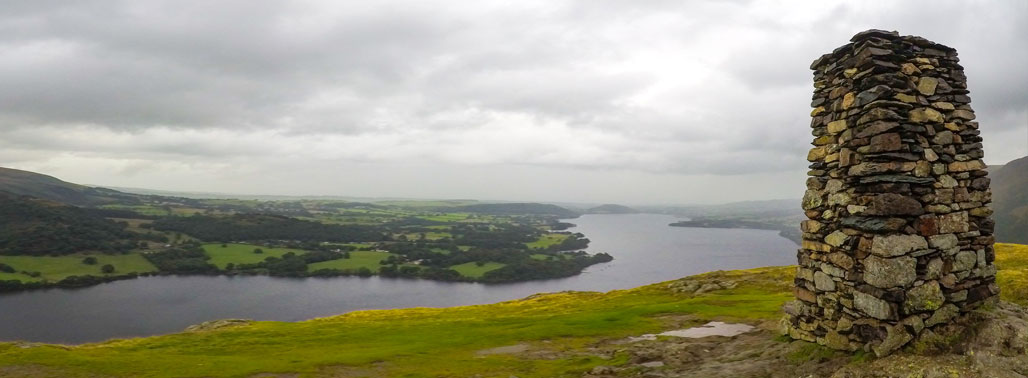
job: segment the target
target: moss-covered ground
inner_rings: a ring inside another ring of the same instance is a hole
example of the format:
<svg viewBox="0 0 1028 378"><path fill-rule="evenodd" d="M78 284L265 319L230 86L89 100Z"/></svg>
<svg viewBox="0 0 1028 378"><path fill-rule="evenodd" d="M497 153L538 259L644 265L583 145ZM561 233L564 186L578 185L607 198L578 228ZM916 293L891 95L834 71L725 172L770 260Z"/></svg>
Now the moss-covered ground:
<svg viewBox="0 0 1028 378"><path fill-rule="evenodd" d="M362 311L302 322L259 322L228 328L74 346L0 343L0 371L62 377L246 377L264 374L304 377L326 376L423 377L579 377L597 365L616 365L628 362L626 355L607 357L569 353L541 354L482 353L493 348L525 344L539 350L565 351L581 349L597 343L670 329L670 319L683 315L694 321L720 320L756 323L780 318L782 304L791 299L792 267L771 267L758 269L709 273L703 276L739 283L736 288L697 295L676 293L665 283L605 293L571 292L537 295L521 300L485 305L432 309L426 308ZM997 251L1003 299L1024 303L1028 246L999 245Z"/></svg>

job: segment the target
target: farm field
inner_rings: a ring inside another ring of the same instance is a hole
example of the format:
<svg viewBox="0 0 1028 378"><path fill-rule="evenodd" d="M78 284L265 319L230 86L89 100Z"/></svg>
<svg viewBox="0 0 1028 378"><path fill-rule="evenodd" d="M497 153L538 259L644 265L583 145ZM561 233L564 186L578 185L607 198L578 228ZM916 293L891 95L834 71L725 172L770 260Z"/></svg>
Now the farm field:
<svg viewBox="0 0 1028 378"><path fill-rule="evenodd" d="M158 270L139 253L131 253L122 255L92 254L76 254L56 257L50 256L0 256L0 262L9 265L19 272L23 271L30 272L39 272L41 276L37 279L20 273L5 273L0 279L15 279L27 282L40 280L56 282L73 275L78 276L90 275L97 276L105 276L101 271L102 265L109 264L115 267L114 275L121 275L131 273L140 273L153 272ZM89 255L97 259L97 264L89 265L82 263L83 259Z"/></svg>
<svg viewBox="0 0 1028 378"><path fill-rule="evenodd" d="M493 270L499 269L507 265L506 264L493 262L487 262L480 266L475 262L469 262L467 263L451 266L450 269L455 270L463 276L471 278L480 278L486 273Z"/></svg>
<svg viewBox="0 0 1028 378"><path fill-rule="evenodd" d="M570 236L566 234L551 233L547 233L542 235L538 240L524 244L529 248L536 249L544 249L550 247L550 246L559 244L565 240Z"/></svg>
<svg viewBox="0 0 1028 378"><path fill-rule="evenodd" d="M320 262L308 265L308 271L311 272L323 269L334 269L355 271L361 268L367 268L373 272L377 272L381 266L380 262L392 255L392 253L372 251L351 251L349 259L339 259Z"/></svg>
<svg viewBox="0 0 1028 378"><path fill-rule="evenodd" d="M225 248L219 243L210 243L202 245L204 250L210 258L209 262L221 269L225 269L228 263L239 264L252 264L262 262L268 257L280 257L286 253L291 252L302 255L305 251L297 249L265 247L251 244L228 243ZM260 254L254 253L254 250L259 248L264 252Z"/></svg>

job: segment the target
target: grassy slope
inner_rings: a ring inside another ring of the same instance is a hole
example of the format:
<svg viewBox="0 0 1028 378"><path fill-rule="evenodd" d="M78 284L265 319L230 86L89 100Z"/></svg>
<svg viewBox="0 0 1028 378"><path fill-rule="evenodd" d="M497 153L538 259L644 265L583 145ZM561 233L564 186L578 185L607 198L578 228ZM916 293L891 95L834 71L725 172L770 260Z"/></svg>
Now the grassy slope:
<svg viewBox="0 0 1028 378"><path fill-rule="evenodd" d="M487 272L505 267L507 264L492 262L487 262L481 266L474 262L467 263L451 266L450 269L454 270L466 277L475 278L479 278Z"/></svg>
<svg viewBox="0 0 1028 378"><path fill-rule="evenodd" d="M203 248L210 258L209 262L217 266L223 270L228 263L241 264L250 264L262 262L268 257L280 257L286 253L293 252L299 255L306 252L297 249L281 248L273 248L256 245L246 244L236 244L232 243L226 244L226 247L222 247L220 243L204 244ZM253 252L257 247L264 251L261 255Z"/></svg>
<svg viewBox="0 0 1028 378"><path fill-rule="evenodd" d="M69 276L76 275L85 275L102 276L101 267L106 264L112 264L115 268L115 274L125 274L133 272L140 273L157 271L155 267L141 255L136 253L121 255L91 254L78 254L55 257L47 256L43 257L27 256L0 256L0 262L10 265L18 271L38 272L42 274L41 279L52 281L59 281ZM38 280L24 274L4 274L0 279L19 279L25 281L34 281ZM99 261L94 265L86 265L81 262L85 256L93 256Z"/></svg>
<svg viewBox="0 0 1028 378"><path fill-rule="evenodd" d="M1022 305L1028 305L1028 245L998 243L995 245L997 258L995 263L999 271L997 275L997 282L1001 289L1001 297L1005 300L1021 304Z"/></svg>
<svg viewBox="0 0 1028 378"><path fill-rule="evenodd" d="M311 264L308 265L308 271L312 272L321 269L331 269L350 270L355 271L361 267L365 267L369 269L373 272L377 272L381 266L380 262L388 258L391 254L386 252L366 251L350 251L350 258L325 261Z"/></svg>
<svg viewBox="0 0 1028 378"><path fill-rule="evenodd" d="M695 296L670 292L665 283L606 293L574 292L539 295L522 300L486 305L433 309L420 308L395 310L363 311L297 323L259 322L235 328L109 342L72 347L42 346L27 348L0 343L0 369L50 372L55 376L193 376L234 377L266 372L294 372L301 376L465 376L578 377L595 365L624 363L624 355L608 361L589 356L550 359L528 355L476 354L483 349L526 343L536 347L563 350L578 348L603 340L655 332L669 328L666 315L686 314L699 321L713 320L746 321L773 320L781 316L780 306L792 297L790 291L793 267L775 267L704 274L740 283L739 287ZM997 245L1003 299L1024 303L1028 280L1022 268L1028 267L1028 246Z"/></svg>

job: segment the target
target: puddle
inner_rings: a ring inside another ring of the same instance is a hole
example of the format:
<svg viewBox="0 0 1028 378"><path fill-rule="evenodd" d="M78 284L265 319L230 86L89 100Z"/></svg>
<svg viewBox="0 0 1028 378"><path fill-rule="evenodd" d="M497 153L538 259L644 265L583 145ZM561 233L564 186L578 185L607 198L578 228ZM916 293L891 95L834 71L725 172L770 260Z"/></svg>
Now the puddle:
<svg viewBox="0 0 1028 378"><path fill-rule="evenodd" d="M529 350L529 345L525 344L517 344L515 345L505 346L487 349L478 351L476 354L480 356L499 354L511 354L520 353Z"/></svg>
<svg viewBox="0 0 1028 378"><path fill-rule="evenodd" d="M649 340L655 340L659 336L668 336L690 338L699 338L711 336L725 336L730 337L751 331L755 327L745 324L733 324L721 322L710 322L701 326L678 330L667 331L659 334L647 334L637 337L630 337L628 341L633 342Z"/></svg>

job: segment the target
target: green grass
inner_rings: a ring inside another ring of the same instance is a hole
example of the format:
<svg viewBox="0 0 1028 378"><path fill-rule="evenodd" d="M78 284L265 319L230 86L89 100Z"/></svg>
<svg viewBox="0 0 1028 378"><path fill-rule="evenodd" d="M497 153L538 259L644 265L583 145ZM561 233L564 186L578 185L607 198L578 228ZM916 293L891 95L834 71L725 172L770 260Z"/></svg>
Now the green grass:
<svg viewBox="0 0 1028 378"><path fill-rule="evenodd" d="M542 235L539 239L533 242L525 243L528 248L534 248L544 249L550 247L550 246L559 244L569 237L569 235L565 234L548 233Z"/></svg>
<svg viewBox="0 0 1028 378"><path fill-rule="evenodd" d="M465 220L469 217L467 213L443 213L445 214L423 215L417 217L419 218L432 221L445 222L455 222Z"/></svg>
<svg viewBox="0 0 1028 378"><path fill-rule="evenodd" d="M350 251L350 258L325 261L311 264L308 265L308 271L312 272L322 269L334 269L356 271L362 267L366 267L376 274L381 266L380 262L393 254L387 252L365 251Z"/></svg>
<svg viewBox="0 0 1028 378"><path fill-rule="evenodd" d="M69 347L55 346L21 347L0 342L0 370L68 377L106 376L125 377L246 377L264 373L313 377L321 376L428 377L509 377L580 377L594 366L624 364L626 356L605 360L585 354L560 355L559 351L585 347L601 340L612 340L671 329L676 325L663 319L672 314L689 314L703 320L748 321L752 323L780 317L780 305L793 297L788 290L794 269L786 267L716 274L741 283L736 289L697 296L674 294L662 284L606 293L570 292L532 296L526 299L495 304L462 307L364 311L303 322L258 322L238 327ZM557 353L555 358L526 355L478 355L479 350L523 343Z"/></svg>
<svg viewBox="0 0 1028 378"><path fill-rule="evenodd" d="M997 276L997 284L1001 287L1000 294L1001 299L1017 303L1024 305L1028 305L1028 245L1023 245L1000 243L995 244L996 252L996 259L995 263L998 269Z"/></svg>
<svg viewBox="0 0 1028 378"><path fill-rule="evenodd" d="M274 248L248 244L242 244L228 243L225 248L219 243L213 243L209 244L204 244L203 248L210 258L209 262L217 266L221 269L225 269L226 265L230 263L237 264L249 264L258 263L271 256L280 257L286 253L293 252L297 254L301 254L306 253L302 250L285 248ZM260 254L256 254L252 251L257 248L263 249L264 253Z"/></svg>
<svg viewBox="0 0 1028 378"><path fill-rule="evenodd" d="M10 273L0 272L0 281L13 280L25 282L34 282L41 281L43 278L37 278L33 277L20 273Z"/></svg>
<svg viewBox="0 0 1028 378"><path fill-rule="evenodd" d="M155 267L141 255L136 253L121 255L91 254L77 254L57 257L45 256L41 257L31 256L0 256L0 262L12 266L16 271L41 272L41 277L37 279L21 274L4 274L0 279L16 279L24 281L37 281L42 280L56 282L73 275L82 275L105 276L101 271L101 267L106 264L112 264L115 268L114 276L133 272L140 273L157 271ZM87 256L93 256L99 261L94 265L87 265L81 262Z"/></svg>
<svg viewBox="0 0 1028 378"><path fill-rule="evenodd" d="M455 270L465 277L474 278L480 278L487 272L504 267L507 264L492 262L487 262L480 267L475 261L467 263L451 266L450 269Z"/></svg>

